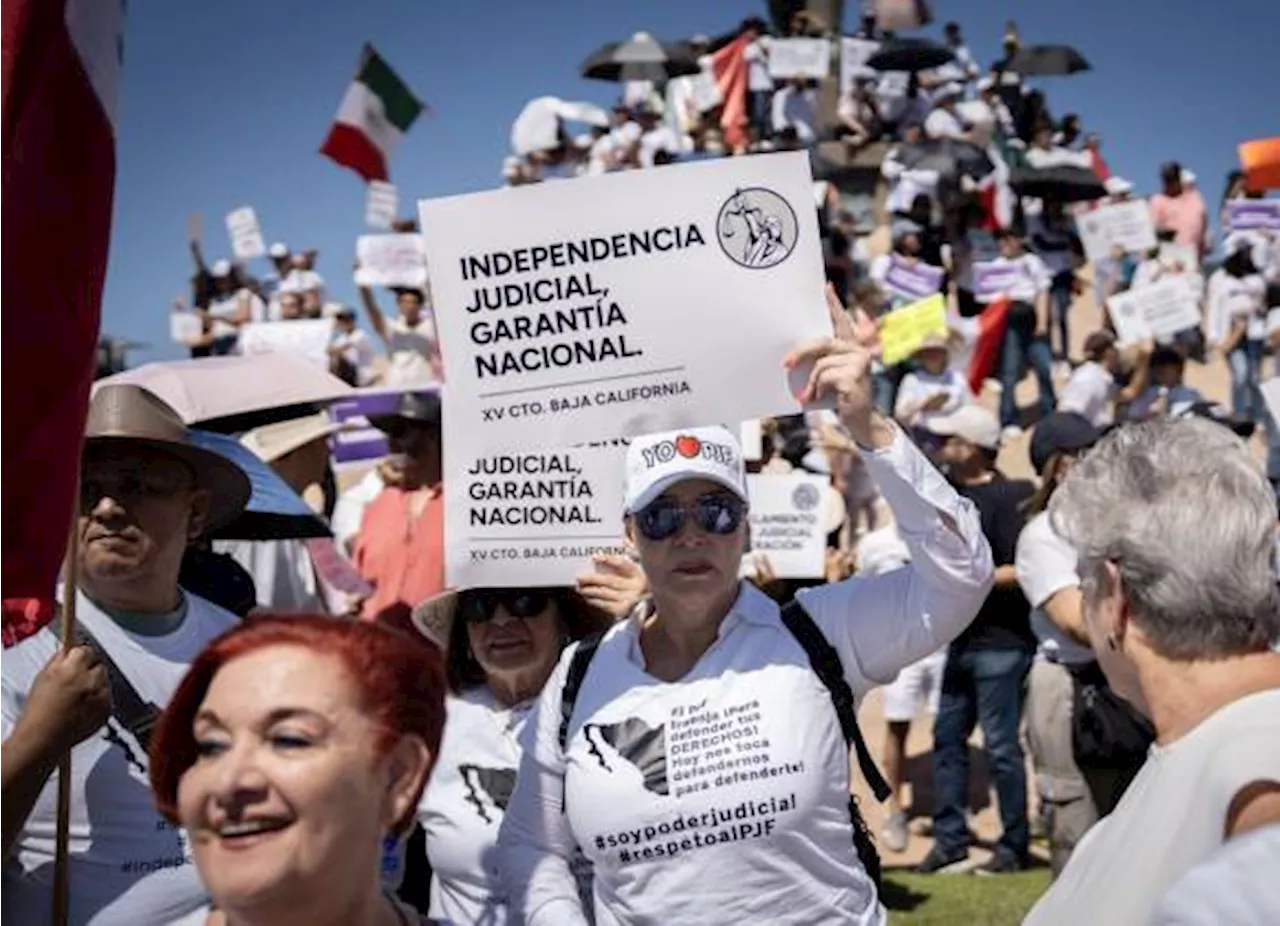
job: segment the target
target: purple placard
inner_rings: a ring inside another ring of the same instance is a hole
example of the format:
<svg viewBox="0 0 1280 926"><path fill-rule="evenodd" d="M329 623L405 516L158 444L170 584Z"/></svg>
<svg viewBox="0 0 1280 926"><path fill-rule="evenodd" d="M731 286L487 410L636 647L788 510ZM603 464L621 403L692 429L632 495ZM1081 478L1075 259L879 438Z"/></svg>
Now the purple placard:
<svg viewBox="0 0 1280 926"><path fill-rule="evenodd" d="M994 262L975 262L972 266L974 295L976 300L983 303L992 301L1011 291L1019 273L1020 265L1010 264Z"/></svg>
<svg viewBox="0 0 1280 926"><path fill-rule="evenodd" d="M1280 199L1262 199L1260 200L1236 200L1228 203L1228 221L1232 230L1240 231L1262 229L1280 230Z"/></svg>
<svg viewBox="0 0 1280 926"><path fill-rule="evenodd" d="M329 407L329 414L334 422L345 426L343 430L334 435L331 442L334 466L339 467L379 460L389 452L385 435L368 423L368 415L386 414L394 411L405 389L372 389L358 393L352 397L333 404Z"/></svg>
<svg viewBox="0 0 1280 926"><path fill-rule="evenodd" d="M904 297L914 301L932 295L940 290L944 273L942 268L920 262L909 264L896 254L892 254L890 261L890 266L885 278L885 286Z"/></svg>

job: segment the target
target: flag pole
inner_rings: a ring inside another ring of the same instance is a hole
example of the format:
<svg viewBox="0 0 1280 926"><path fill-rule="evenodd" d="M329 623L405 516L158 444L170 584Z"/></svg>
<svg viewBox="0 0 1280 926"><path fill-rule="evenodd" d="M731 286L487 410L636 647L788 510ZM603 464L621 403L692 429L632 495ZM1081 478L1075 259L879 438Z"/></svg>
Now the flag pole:
<svg viewBox="0 0 1280 926"><path fill-rule="evenodd" d="M67 926L69 918L69 831L71 784L71 749L59 760L56 811L55 854L53 880L52 926ZM77 607L78 579L78 531L80 504L79 474L77 469L73 509L64 562L62 603L61 636L60 647L65 652L74 645Z"/></svg>

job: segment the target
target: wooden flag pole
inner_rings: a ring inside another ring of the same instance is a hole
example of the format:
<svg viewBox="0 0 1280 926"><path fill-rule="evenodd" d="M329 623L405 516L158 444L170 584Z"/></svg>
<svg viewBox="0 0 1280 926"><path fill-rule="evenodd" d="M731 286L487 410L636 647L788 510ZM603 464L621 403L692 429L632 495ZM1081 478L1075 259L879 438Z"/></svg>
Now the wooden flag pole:
<svg viewBox="0 0 1280 926"><path fill-rule="evenodd" d="M67 926L69 919L69 830L71 787L71 749L59 760L56 811L56 833L53 884L52 926ZM65 557L61 611L61 648L64 652L74 647L78 589L78 532L80 504L79 500L80 490L78 474L75 485L74 506Z"/></svg>

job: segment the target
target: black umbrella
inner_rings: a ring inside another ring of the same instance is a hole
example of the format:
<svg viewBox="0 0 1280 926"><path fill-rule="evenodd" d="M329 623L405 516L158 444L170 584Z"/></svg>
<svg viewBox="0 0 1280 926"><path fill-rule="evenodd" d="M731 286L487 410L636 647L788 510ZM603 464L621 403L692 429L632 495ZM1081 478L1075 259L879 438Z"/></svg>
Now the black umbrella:
<svg viewBox="0 0 1280 926"><path fill-rule="evenodd" d="M1019 196L1034 197L1066 203L1088 201L1101 198L1106 195L1104 184L1095 172L1086 168L1074 166L1057 166L1045 168L1016 168L1011 172L1010 185Z"/></svg>
<svg viewBox="0 0 1280 926"><path fill-rule="evenodd" d="M1090 65L1079 52L1070 46L1060 45L1032 45L1019 48L1008 64L1007 69L1025 76L1063 76L1092 69Z"/></svg>
<svg viewBox="0 0 1280 926"><path fill-rule="evenodd" d="M663 43L645 33L638 33L626 42L607 44L588 57L582 66L582 77L615 82L648 80L661 83L675 77L696 74L701 71L692 48L687 42Z"/></svg>
<svg viewBox="0 0 1280 926"><path fill-rule="evenodd" d="M916 72L934 69L954 60L954 53L944 46L926 39L912 38L896 38L887 42L866 61L866 66L878 71L897 71Z"/></svg>
<svg viewBox="0 0 1280 926"><path fill-rule="evenodd" d="M975 179L982 179L994 171L995 165L984 149L972 143L949 138L922 141L912 145L903 145L896 158L906 168L920 170L932 170L947 178L967 175Z"/></svg>

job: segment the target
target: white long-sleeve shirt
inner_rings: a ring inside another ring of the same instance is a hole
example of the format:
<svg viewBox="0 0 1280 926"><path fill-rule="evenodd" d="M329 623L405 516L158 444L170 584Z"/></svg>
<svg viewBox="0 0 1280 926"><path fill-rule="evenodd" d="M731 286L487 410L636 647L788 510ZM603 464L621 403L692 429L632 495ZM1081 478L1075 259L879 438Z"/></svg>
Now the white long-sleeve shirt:
<svg viewBox="0 0 1280 926"><path fill-rule="evenodd" d="M530 743L499 836L499 859L510 910L528 926L580 926L587 923L569 861L578 846L594 867L594 921L600 926L628 923L884 924L885 912L851 842L849 755L829 698L802 649L782 623L777 604L745 583L712 645L680 681L664 682L646 673L635 618L616 624L602 640L579 693L563 751L560 745L561 697L572 649L565 654L542 693ZM973 503L961 498L901 433L889 448L862 456L889 505L913 563L881 576L859 577L799 593L799 600L840 656L846 679L857 695L892 680L903 667L945 646L969 624L990 588L994 568Z"/></svg>

